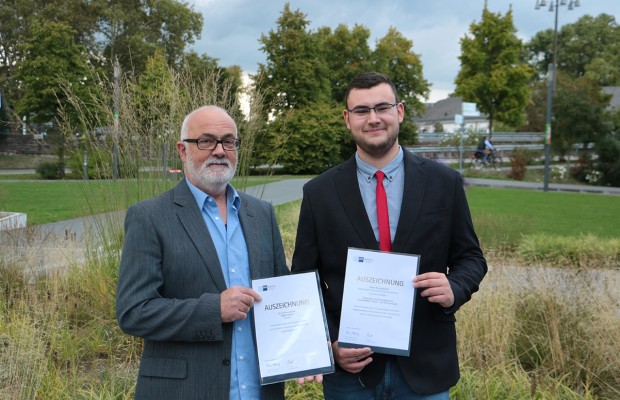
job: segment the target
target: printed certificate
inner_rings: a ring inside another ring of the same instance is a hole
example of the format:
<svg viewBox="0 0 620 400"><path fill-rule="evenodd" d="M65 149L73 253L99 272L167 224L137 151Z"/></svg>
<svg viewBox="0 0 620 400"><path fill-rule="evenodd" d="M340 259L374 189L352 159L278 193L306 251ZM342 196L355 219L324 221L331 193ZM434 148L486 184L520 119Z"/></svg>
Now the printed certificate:
<svg viewBox="0 0 620 400"><path fill-rule="evenodd" d="M412 281L418 272L420 256L416 255L374 251L349 248L348 251L338 343L339 347L370 347L374 352L404 356L408 356L410 352L410 340L413 327L413 316L416 292Z"/></svg>
<svg viewBox="0 0 620 400"><path fill-rule="evenodd" d="M251 287L263 297L260 302L255 303L253 308L255 333L261 384L274 383L300 377L334 372L334 363L317 271L308 272L277 277L253 280Z"/></svg>

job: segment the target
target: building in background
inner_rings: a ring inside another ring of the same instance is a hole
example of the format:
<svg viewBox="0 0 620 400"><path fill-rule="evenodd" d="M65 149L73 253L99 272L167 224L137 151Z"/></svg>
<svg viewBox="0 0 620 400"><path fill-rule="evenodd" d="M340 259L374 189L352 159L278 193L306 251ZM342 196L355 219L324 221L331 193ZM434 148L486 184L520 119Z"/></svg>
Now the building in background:
<svg viewBox="0 0 620 400"><path fill-rule="evenodd" d="M419 133L435 133L438 126L443 126L443 132L449 133L453 133L462 128L455 123L455 115L462 115L462 108L463 102L460 97L449 97L434 103L427 104L425 113L420 117L414 118ZM481 114L475 117L471 116L464 117L464 126L465 130L472 130L476 132L485 133L489 133L489 123L487 114Z"/></svg>

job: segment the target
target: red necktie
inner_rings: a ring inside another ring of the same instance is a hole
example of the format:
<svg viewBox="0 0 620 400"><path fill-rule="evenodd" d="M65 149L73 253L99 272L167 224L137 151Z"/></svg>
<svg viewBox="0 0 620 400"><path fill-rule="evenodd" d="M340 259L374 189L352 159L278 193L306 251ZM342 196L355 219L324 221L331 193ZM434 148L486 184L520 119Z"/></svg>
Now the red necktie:
<svg viewBox="0 0 620 400"><path fill-rule="evenodd" d="M377 171L375 175L377 180L376 193L377 215L378 222L380 250L383 251L391 251L391 240L389 219L387 201L386 193L383 185L383 181L385 174L381 171Z"/></svg>

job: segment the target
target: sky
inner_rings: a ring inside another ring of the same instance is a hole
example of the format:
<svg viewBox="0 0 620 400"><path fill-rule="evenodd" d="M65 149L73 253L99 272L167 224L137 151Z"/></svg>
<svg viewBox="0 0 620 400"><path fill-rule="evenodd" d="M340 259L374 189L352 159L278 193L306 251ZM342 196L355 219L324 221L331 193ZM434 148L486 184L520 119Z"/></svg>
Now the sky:
<svg viewBox="0 0 620 400"><path fill-rule="evenodd" d="M427 101L434 102L445 98L454 91L454 81L460 68L460 39L469 33L471 23L480 23L485 0L373 0L188 0L193 9L203 15L204 24L201 37L191 48L197 52L219 59L219 65L225 67L238 64L246 73L254 74L259 65L266 62L265 54L260 52L260 36L276 29L276 23L287 1L293 11L302 11L310 23L308 27L312 32L321 27L335 28L340 24L346 24L350 29L356 24L363 25L370 30L369 46L373 49L377 40L384 37L390 27L394 27L404 36L413 42L413 52L420 56L423 67L423 76L431 85L431 93ZM511 7L517 36L525 42L532 38L537 32L554 28L555 12L550 12L548 5L535 10L536 0L486 0L487 6L491 12L505 15ZM584 15L597 16L603 13L611 15L620 23L620 0L579 0L580 6L570 10L566 4L558 8L558 31L563 25L573 23Z"/></svg>

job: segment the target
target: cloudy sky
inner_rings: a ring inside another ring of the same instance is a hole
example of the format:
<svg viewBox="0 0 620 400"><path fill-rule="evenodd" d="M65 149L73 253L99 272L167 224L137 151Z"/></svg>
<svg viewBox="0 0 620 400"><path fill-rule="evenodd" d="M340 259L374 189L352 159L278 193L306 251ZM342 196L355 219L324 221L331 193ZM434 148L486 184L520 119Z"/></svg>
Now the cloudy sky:
<svg viewBox="0 0 620 400"><path fill-rule="evenodd" d="M310 22L309 28L314 31L321 26L335 28L340 24L346 24L350 28L359 23L370 30L371 36L369 45L373 48L376 40L384 36L390 27L394 27L402 34L413 42L413 51L421 56L424 76L431 84L431 95L428 101L436 101L444 98L454 90L454 81L459 69L460 39L467 33L472 22L480 22L485 0L325 0L288 0L292 10L298 10L305 14ZM259 37L276 28L276 23L287 1L283 0L188 0L195 10L203 15L204 22L202 37L193 47L199 54L205 53L218 59L221 66L239 65L245 72L254 73L259 63L265 63L265 55L260 50ZM512 6L514 23L519 37L526 41L540 31L553 28L555 13L549 12L548 7L535 10L536 0L486 0L490 11L504 15ZM568 6L560 6L558 27L575 21L585 15L597 16L603 13L611 15L620 23L620 0L580 0L580 6L569 11Z"/></svg>

